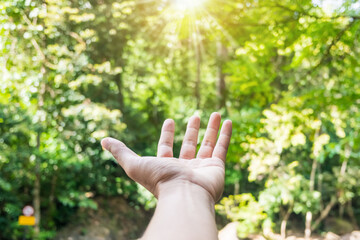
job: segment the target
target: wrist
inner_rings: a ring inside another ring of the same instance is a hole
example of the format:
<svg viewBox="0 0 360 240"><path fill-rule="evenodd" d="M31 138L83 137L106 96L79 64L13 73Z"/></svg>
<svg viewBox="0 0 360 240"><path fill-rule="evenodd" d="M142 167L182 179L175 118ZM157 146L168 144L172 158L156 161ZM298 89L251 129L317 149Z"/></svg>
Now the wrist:
<svg viewBox="0 0 360 240"><path fill-rule="evenodd" d="M211 194L205 189L199 185L186 180L174 180L174 181L162 183L158 185L158 201L164 201L176 199L180 199L183 201L190 201L194 200L195 201L200 202L213 209L214 209L215 201Z"/></svg>
<svg viewBox="0 0 360 240"><path fill-rule="evenodd" d="M149 226L142 239L162 239L185 240L200 240L204 239L209 240L213 240L217 239L217 231L215 219L214 200L210 193L202 187L188 181L174 181L162 183L158 187L158 201L154 216Z"/></svg>

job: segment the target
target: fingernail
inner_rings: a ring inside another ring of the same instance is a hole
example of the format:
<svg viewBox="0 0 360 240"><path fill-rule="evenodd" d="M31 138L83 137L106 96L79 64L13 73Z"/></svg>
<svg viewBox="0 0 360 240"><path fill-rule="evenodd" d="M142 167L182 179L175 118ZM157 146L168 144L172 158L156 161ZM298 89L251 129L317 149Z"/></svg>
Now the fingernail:
<svg viewBox="0 0 360 240"><path fill-rule="evenodd" d="M108 142L109 144L109 139L107 138L105 138L101 140L102 149L105 150L107 150Z"/></svg>

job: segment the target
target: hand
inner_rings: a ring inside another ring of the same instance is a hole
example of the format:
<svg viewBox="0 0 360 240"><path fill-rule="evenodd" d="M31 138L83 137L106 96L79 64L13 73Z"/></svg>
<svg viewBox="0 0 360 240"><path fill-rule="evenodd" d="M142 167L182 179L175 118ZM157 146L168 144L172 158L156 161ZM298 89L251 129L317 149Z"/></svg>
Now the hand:
<svg viewBox="0 0 360 240"><path fill-rule="evenodd" d="M232 124L230 120L224 121L217 143L216 141L221 119L220 113L213 113L210 118L204 138L200 148L196 156L196 151L199 127L200 127L200 118L196 116L191 117L188 123L187 128L182 145L179 158L173 158L173 146L175 125L173 120L169 119L164 122L162 129L158 147L157 157L140 157L118 140L111 138L104 138L101 143L106 150L110 151L128 175L131 178L142 185L157 197L170 189L175 190L185 185L195 185L205 189L214 203L220 198L222 193L224 184L225 161L232 131Z"/></svg>

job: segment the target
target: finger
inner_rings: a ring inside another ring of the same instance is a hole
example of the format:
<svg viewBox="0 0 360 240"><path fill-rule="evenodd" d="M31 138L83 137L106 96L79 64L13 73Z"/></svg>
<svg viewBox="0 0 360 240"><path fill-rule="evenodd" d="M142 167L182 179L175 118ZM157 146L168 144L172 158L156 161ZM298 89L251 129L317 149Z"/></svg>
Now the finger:
<svg viewBox="0 0 360 240"><path fill-rule="evenodd" d="M207 158L211 157L215 146L219 129L221 120L221 117L219 113L212 113L210 117L208 125L206 130L205 135L198 153L197 156L199 158Z"/></svg>
<svg viewBox="0 0 360 240"><path fill-rule="evenodd" d="M157 151L157 156L160 157L173 157L173 144L174 138L175 124L173 120L172 119L168 119L166 120L165 120L163 125L162 128Z"/></svg>
<svg viewBox="0 0 360 240"><path fill-rule="evenodd" d="M198 137L198 133L200 125L200 119L198 116L194 116L190 118L188 123L187 128L182 145L179 158L186 159L191 159L195 157L196 150Z"/></svg>
<svg viewBox="0 0 360 240"><path fill-rule="evenodd" d="M125 144L120 141L113 138L106 138L101 141L101 143L102 147L113 155L119 164L126 170L125 167L128 163L130 161L133 159L138 157L138 155L128 148Z"/></svg>
<svg viewBox="0 0 360 240"><path fill-rule="evenodd" d="M224 161L226 160L226 156L232 132L232 122L229 120L227 120L223 123L222 128L217 143L214 149L212 157L218 158Z"/></svg>

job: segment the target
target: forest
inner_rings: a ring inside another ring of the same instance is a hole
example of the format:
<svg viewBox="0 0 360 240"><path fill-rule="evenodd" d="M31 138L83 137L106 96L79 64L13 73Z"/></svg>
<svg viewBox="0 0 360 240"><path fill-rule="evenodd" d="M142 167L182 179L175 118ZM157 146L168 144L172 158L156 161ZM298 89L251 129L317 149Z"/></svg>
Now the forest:
<svg viewBox="0 0 360 240"><path fill-rule="evenodd" d="M201 116L201 127L205 128L210 114L215 111L233 122L233 133L226 162L225 191L216 208L219 230L230 222L237 222L237 236L243 239L257 233L271 239L274 233L285 240L291 229L305 237L320 236L329 231L339 235L358 229L360 218L360 123L360 1L353 0L93 0L0 0L0 239L22 239L25 233L27 239L55 239L64 228L76 224L75 220L89 212L95 213L102 210L105 203L115 198L120 199L132 217L142 210L151 216L157 200L142 187L131 180L108 152L102 150L100 143L102 138L111 136L121 140L142 156L155 156L162 122L171 117L176 123L174 154L178 155L187 120L194 114ZM17 222L25 204L35 208L36 225L25 230ZM126 233L124 239L140 238L147 221L136 232ZM204 134L203 130L199 135L199 143Z"/></svg>

